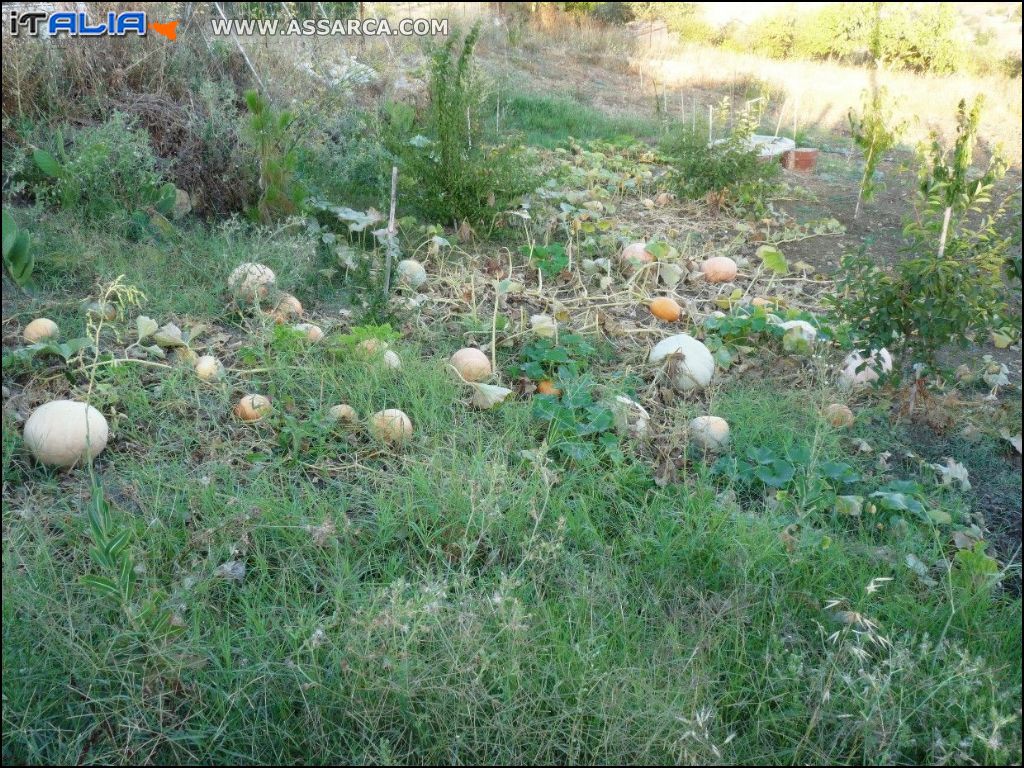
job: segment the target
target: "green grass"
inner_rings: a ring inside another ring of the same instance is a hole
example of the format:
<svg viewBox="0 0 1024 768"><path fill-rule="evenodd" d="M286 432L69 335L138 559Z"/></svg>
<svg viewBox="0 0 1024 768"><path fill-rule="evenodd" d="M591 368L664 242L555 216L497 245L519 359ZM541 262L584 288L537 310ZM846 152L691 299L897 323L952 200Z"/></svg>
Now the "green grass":
<svg viewBox="0 0 1024 768"><path fill-rule="evenodd" d="M650 139L659 136L663 129L657 120L645 115L638 115L627 117L613 117L590 106L571 98L523 92L514 92L501 103L502 115L502 130L510 132L517 131L525 135L526 143L547 148L564 146L569 136L580 141L598 139L611 141L629 138Z"/></svg>
<svg viewBox="0 0 1024 768"><path fill-rule="evenodd" d="M524 403L485 413L468 411L440 358L412 344L398 344L405 365L401 373L304 345L280 330L253 337L243 366L265 371L217 388L198 384L186 369L166 373L130 366L103 369L96 405L119 412L114 441L95 469L117 527L132 531L131 553L142 570L136 600L154 597L180 617L184 629L167 640L132 625L112 600L86 590L79 578L97 570L88 555L88 472L56 475L31 464L4 413L4 759L13 762L755 762L909 762L1018 760L1020 600L925 588L900 562L906 551L940 564L946 555L927 530L905 541L820 519L797 520L763 505L742 509L715 500L723 487L697 462L683 484L658 489L643 461L565 472L553 487L517 453L543 438ZM842 456L841 442L816 416L815 396L779 396L758 387L720 394L715 407L737 425L737 450L760 444L783 450L812 434L825 453ZM330 431L320 423L329 404L349 401L363 415L388 406L407 410L417 434L405 451L378 450L363 433ZM267 423L241 427L226 416L239 389L268 392L276 412ZM830 620L824 605L835 598L879 624L862 636ZM246 562L242 583L216 577L217 567L230 559ZM181 301L156 277L158 307ZM336 532L319 545L309 530L327 520ZM118 243L102 268L121 268ZM252 238L235 244L249 254L262 246ZM876 577L893 578L872 594L865 589ZM1004 714L998 743L984 741ZM962 611L963 600L982 601L980 610ZM195 284L218 285L209 270ZM871 554L882 546L894 564Z"/></svg>
<svg viewBox="0 0 1024 768"><path fill-rule="evenodd" d="M198 345L223 332L227 381L202 385L185 365L161 370L132 364L99 368L91 400L110 417L114 439L92 469L58 473L37 466L22 445L16 405L84 392L84 377L43 363L4 369L18 393L3 413L3 758L9 763L857 763L1020 762L1021 600L998 585L965 586L945 529L916 522L898 531L812 509L800 499L731 484L692 451L675 484L658 487L649 451L627 442L622 463L557 464L555 485L519 452L539 447L547 435L526 401L475 412L445 366L455 332L436 325L406 334L392 345L404 363L400 372L332 348L332 308L343 302L340 282L321 279L317 244L303 233L230 223L183 225L168 242L130 242L64 214L20 211L38 243L37 293L5 302L5 321L47 311L70 339L85 332L80 300L120 273L147 293L142 311L161 321L215 324ZM733 424L733 451L811 449L808 484L825 461L848 461L873 482L878 456L857 454L851 441L822 422L819 409L838 395L822 382L783 387L771 379L716 388L707 406L692 398L666 410L670 423L682 423L706 408ZM289 332L226 307L226 275L240 261L265 262L310 308L319 302L329 339L311 347ZM87 512L97 492L110 504L114 529L126 532L139 583L127 602L88 589L81 578L102 573L88 551L93 542ZM348 431L325 424L326 410L343 401L366 418L380 408L401 407L414 423L415 436L401 451L380 447L360 428ZM262 423L243 426L230 417L231 406L243 391L269 394L275 413ZM885 407L860 413L854 435L886 446ZM164 636L134 618L147 600L173 615L179 631ZM923 480L930 501L961 516L971 500ZM244 580L225 580L217 570L231 560L246 564ZM600 358L592 371L609 382L618 363ZM927 565L931 585L906 566L908 555ZM111 329L130 340L134 310ZM515 351L500 347L499 369L513 364Z"/></svg>

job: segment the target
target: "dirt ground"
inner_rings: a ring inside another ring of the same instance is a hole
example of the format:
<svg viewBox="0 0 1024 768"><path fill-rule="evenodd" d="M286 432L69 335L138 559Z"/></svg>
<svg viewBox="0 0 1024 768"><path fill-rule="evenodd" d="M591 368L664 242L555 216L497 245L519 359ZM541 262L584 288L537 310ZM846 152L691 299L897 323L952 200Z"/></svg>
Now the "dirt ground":
<svg viewBox="0 0 1024 768"><path fill-rule="evenodd" d="M813 143L821 149L817 166L811 175L783 171L782 178L802 193L775 204L799 223L833 217L845 227L845 234L784 243L783 250L791 262L802 261L815 265L825 277L837 273L842 256L867 244L872 255L882 263L893 264L901 258L903 218L912 213L915 190L914 157L910 151L894 152L880 164L881 186L874 200L862 205L859 217L853 217L861 168L847 136L812 128ZM1021 543L1021 458L1007 442L1003 453L981 450L941 420L924 414L899 425L894 411L894 428L901 427L900 441L929 461L938 462L947 456L955 456L968 467L972 483L973 506L991 532L1001 560L1019 562ZM653 95L638 89L638 76L625 62L598 56L585 64L576 56L554 62L516 55L514 63L519 87L547 92L567 92L581 102L612 116L654 115ZM1023 377L1020 341L1006 349L997 349L986 338L974 348L947 350L944 361L953 369L962 363L977 366L986 353L1007 366L1012 384L1018 391ZM685 96L690 103L713 104L727 94L697 87ZM1011 168L1000 188L1005 191L1021 187L1021 168ZM1012 310L1020 315L1020 291L1011 296ZM494 63L500 72L512 62L499 60ZM743 84L735 85L733 96L743 92Z"/></svg>

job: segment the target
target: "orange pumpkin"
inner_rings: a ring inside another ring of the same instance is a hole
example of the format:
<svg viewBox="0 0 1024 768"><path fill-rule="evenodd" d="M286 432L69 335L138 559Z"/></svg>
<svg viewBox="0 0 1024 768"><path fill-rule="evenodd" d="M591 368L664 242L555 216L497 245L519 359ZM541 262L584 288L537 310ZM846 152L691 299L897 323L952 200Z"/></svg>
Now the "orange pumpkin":
<svg viewBox="0 0 1024 768"><path fill-rule="evenodd" d="M537 393L543 395L551 395L558 396L561 394L561 390L554 386L553 382L550 380L542 380L537 385Z"/></svg>
<svg viewBox="0 0 1024 768"><path fill-rule="evenodd" d="M649 307L652 314L659 319L668 322L674 322L680 319L682 313L682 309L678 303L673 299L669 297L658 297L651 302Z"/></svg>

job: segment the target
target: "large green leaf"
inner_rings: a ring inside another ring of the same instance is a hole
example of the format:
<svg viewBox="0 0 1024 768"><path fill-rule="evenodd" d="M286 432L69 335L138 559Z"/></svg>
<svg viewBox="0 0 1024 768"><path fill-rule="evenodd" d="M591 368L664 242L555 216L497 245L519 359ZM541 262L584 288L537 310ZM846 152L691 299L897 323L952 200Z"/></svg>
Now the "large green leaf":
<svg viewBox="0 0 1024 768"><path fill-rule="evenodd" d="M754 474L766 485L776 488L780 488L792 480L795 474L795 469L792 464L781 459L775 459L769 464L759 464L754 470Z"/></svg>
<svg viewBox="0 0 1024 768"><path fill-rule="evenodd" d="M64 169L52 154L41 149L36 149L33 153L33 158L36 164L43 173L53 178L58 178L63 175Z"/></svg>
<svg viewBox="0 0 1024 768"><path fill-rule="evenodd" d="M176 200L176 189L174 185L170 183L165 183L159 190L156 197L156 201L154 206L158 212L164 216L169 216L173 212Z"/></svg>
<svg viewBox="0 0 1024 768"><path fill-rule="evenodd" d="M789 270L788 262L780 249L773 245L763 245L757 249L757 254L766 268L777 274L787 274Z"/></svg>
<svg viewBox="0 0 1024 768"><path fill-rule="evenodd" d="M30 249L30 238L29 233L20 230L14 238L10 249L4 253L4 261L13 280L19 287L23 287L30 281L34 268L34 257Z"/></svg>
<svg viewBox="0 0 1024 768"><path fill-rule="evenodd" d="M19 233L19 227L8 211L5 208L2 213L2 246L3 258L7 259L12 248Z"/></svg>

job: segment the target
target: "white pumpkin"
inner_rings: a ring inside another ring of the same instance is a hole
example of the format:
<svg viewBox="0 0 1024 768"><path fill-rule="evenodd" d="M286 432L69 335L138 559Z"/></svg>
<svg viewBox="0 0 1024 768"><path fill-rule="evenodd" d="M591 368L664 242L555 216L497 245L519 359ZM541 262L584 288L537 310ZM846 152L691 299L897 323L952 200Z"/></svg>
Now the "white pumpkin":
<svg viewBox="0 0 1024 768"><path fill-rule="evenodd" d="M847 428L853 426L855 422L855 417L851 409L844 404L838 403L832 403L827 406L824 412L825 419L835 428Z"/></svg>
<svg viewBox="0 0 1024 768"><path fill-rule="evenodd" d="M293 326L295 330L301 332L306 336L307 340L314 343L319 341L323 338L324 334L320 327L311 323L301 323Z"/></svg>
<svg viewBox="0 0 1024 768"><path fill-rule="evenodd" d="M893 358L887 349L873 350L866 357L863 350L856 350L852 352L844 359L843 366L839 379L840 386L844 388L862 387L878 380L880 375L892 371Z"/></svg>
<svg viewBox="0 0 1024 768"><path fill-rule="evenodd" d="M400 284L410 288L415 291L427 282L427 274L425 269L421 263L412 259L407 259L400 261L397 265L397 271Z"/></svg>
<svg viewBox="0 0 1024 768"><path fill-rule="evenodd" d="M356 351L360 356L369 357L380 355L390 347L388 343L382 340L372 338L359 342L356 346Z"/></svg>
<svg viewBox="0 0 1024 768"><path fill-rule="evenodd" d="M358 414L353 407L347 404L339 404L331 407L328 412L329 418L334 421L350 425L358 423Z"/></svg>
<svg viewBox="0 0 1024 768"><path fill-rule="evenodd" d="M243 263L234 269L228 279L228 287L237 298L251 301L266 297L276 282L276 276L271 269L263 265L255 263Z"/></svg>
<svg viewBox="0 0 1024 768"><path fill-rule="evenodd" d="M376 439L384 443L395 444L404 442L411 438L413 433L413 426L407 415L399 409L386 409L375 413L371 418L370 425L370 432Z"/></svg>
<svg viewBox="0 0 1024 768"><path fill-rule="evenodd" d="M689 433L692 441L697 445L705 450L715 452L723 450L728 445L730 429L728 424L723 418L712 416L700 416L691 420L689 424Z"/></svg>
<svg viewBox="0 0 1024 768"><path fill-rule="evenodd" d="M24 427L24 441L36 460L44 464L57 467L70 467L81 462L86 462L96 457L105 448L109 433L107 421L97 409L83 402L67 400L55 400L40 406L33 411Z"/></svg>
<svg viewBox="0 0 1024 768"><path fill-rule="evenodd" d="M715 366L714 358L706 346L698 340L685 333L675 335L662 340L650 351L649 362L655 365L660 365L671 359L670 369L672 386L679 391L687 391L695 389L702 389L710 383L714 374Z"/></svg>
<svg viewBox="0 0 1024 768"><path fill-rule="evenodd" d="M388 367L395 370L401 369L402 365L400 357L392 350L385 350L381 358L384 364Z"/></svg>
<svg viewBox="0 0 1024 768"><path fill-rule="evenodd" d="M303 308L301 303L295 296L285 293L279 297L275 306L268 313L276 323L282 324L288 322L294 318L300 318L303 314Z"/></svg>
<svg viewBox="0 0 1024 768"><path fill-rule="evenodd" d="M450 363L464 380L470 382L479 382L489 377L492 372L491 364L487 355L477 348L467 347L459 350L452 355Z"/></svg>
<svg viewBox="0 0 1024 768"><path fill-rule="evenodd" d="M37 318L30 322L25 328L23 332L23 337L28 343L33 344L45 341L54 341L59 337L60 333L58 325L53 321L47 318Z"/></svg>
<svg viewBox="0 0 1024 768"><path fill-rule="evenodd" d="M273 409L270 399L262 395L256 394L247 394L240 398L234 409L234 413L240 420L248 422L255 422L260 420L265 416L271 413Z"/></svg>
<svg viewBox="0 0 1024 768"><path fill-rule="evenodd" d="M701 270L706 280L711 283L719 283L732 281L736 277L738 270L738 264L732 259L725 256L718 256L707 259L701 266Z"/></svg>
<svg viewBox="0 0 1024 768"><path fill-rule="evenodd" d="M197 377L204 381L211 381L219 379L224 375L224 368L220 361L213 355L203 355L196 360L194 366Z"/></svg>

